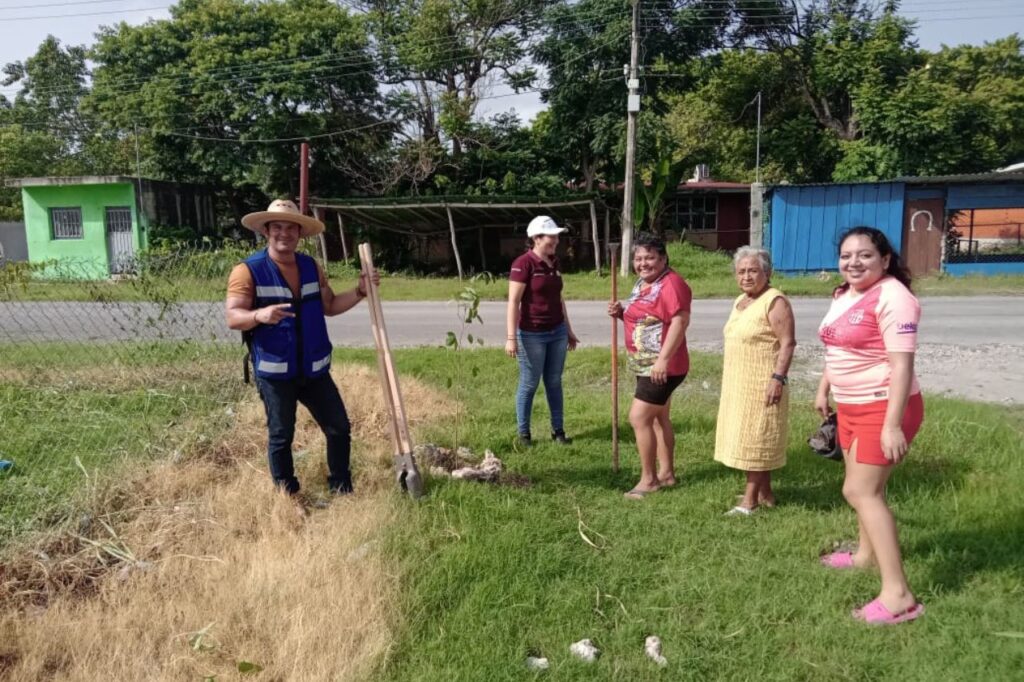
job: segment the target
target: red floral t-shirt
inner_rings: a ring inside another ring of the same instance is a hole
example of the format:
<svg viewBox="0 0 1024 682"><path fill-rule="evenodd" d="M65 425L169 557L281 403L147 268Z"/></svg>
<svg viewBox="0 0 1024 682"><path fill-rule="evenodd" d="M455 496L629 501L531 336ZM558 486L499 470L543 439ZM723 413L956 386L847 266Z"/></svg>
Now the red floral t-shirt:
<svg viewBox="0 0 1024 682"><path fill-rule="evenodd" d="M692 291L683 278L673 270L667 268L660 278L651 284L638 280L625 304L623 315L626 349L629 356L629 368L635 375L648 376L662 348L672 317L682 312L691 312ZM667 371L670 376L686 374L689 369L689 357L685 336L678 349L669 360Z"/></svg>

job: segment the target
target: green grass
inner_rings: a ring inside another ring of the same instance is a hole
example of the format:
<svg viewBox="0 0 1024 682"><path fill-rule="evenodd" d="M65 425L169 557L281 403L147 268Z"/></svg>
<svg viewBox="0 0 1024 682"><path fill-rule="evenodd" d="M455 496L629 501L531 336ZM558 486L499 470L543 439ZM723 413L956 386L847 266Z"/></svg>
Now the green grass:
<svg viewBox="0 0 1024 682"><path fill-rule="evenodd" d="M550 679L695 680L925 680L1017 680L1024 665L1024 570L1020 561L1024 550L1024 411L929 396L925 426L890 486L890 499L897 514L910 582L929 610L923 620L897 629L873 629L850 621L849 610L876 595L877 577L869 573L834 573L818 567L817 558L832 542L855 537L856 520L841 498L842 466L812 456L803 441L816 423L808 399L793 400L788 465L776 476L780 508L750 519L722 517L741 489L741 475L712 462L720 358L697 354L690 378L676 395L673 411L681 486L636 503L621 498L639 474L628 423L623 422L622 473L611 474L607 352L585 350L571 355L566 375L567 427L576 442L565 449L546 441L526 453L513 450L515 367L494 350L469 353L463 361L485 368L482 379L457 391L467 403L460 439L478 452L491 447L511 468L533 478L532 489L512 489L449 481L432 481L428 498L410 507L386 545L399 565L405 620L383 677L389 680L534 680L523 664L528 653L550 658ZM400 369L442 386L453 359L436 350L400 354ZM604 652L593 667L571 658L567 646L587 636ZM652 633L661 637L670 666L661 671L643 656L643 639ZM450 445L451 427L438 425L420 436ZM534 413L534 434L546 433L546 411L541 397ZM589 547L580 536L580 518L587 536L602 548ZM630 386L626 385L621 403L625 413Z"/></svg>
<svg viewBox="0 0 1024 682"><path fill-rule="evenodd" d="M493 449L508 467L533 479L525 490L432 479L426 500L406 501L400 525L382 530L403 606L395 643L379 677L388 680L535 680L523 664L528 653L550 658L550 679L695 680L1013 680L1024 667L1024 495L1024 410L928 396L925 426L890 485L911 584L929 610L922 620L896 629L874 629L850 622L848 610L874 596L878 579L870 573L834 573L818 567L817 556L834 542L855 537L855 518L841 498L841 466L810 454L803 440L816 424L805 385L794 392L788 465L775 477L780 508L749 519L722 517L741 488L741 475L712 462L720 357L695 353L691 375L676 394L673 409L681 485L637 503L621 497L639 475L629 424L622 420L622 472L611 473L607 351L592 349L571 353L566 373L567 427L576 442L565 448L546 441L546 402L538 396L533 422L540 445L526 452L513 448L515 364L496 349L454 352L426 348L396 352L400 372L443 388L459 362L463 381L449 390L466 405L458 422L459 444ZM85 481L75 456L91 475L114 475L127 461L169 455L179 443L214 435L225 423L237 366L237 350L166 344L139 347L125 359L99 364L100 352L70 345L54 355L42 375L38 353L17 345L0 348L0 448L18 464L0 478L0 544L19 533L67 518ZM593 639L604 654L592 667L569 657L568 644L586 637ZM642 655L643 638L651 633L661 636L669 666L660 670ZM454 423L426 427L417 440L453 444ZM89 370L124 378L148 371L146 385L103 384ZM212 363L200 377L179 375L175 369L212 355ZM338 350L338 358L373 364L373 352ZM620 404L625 415L632 385L623 379ZM581 529L600 549L584 543Z"/></svg>
<svg viewBox="0 0 1024 682"><path fill-rule="evenodd" d="M0 300L39 301L223 301L228 271L238 255L233 251L225 256L231 262L217 262L207 253L198 254L196 262L183 258L155 274L144 278L119 281L15 281L4 287L0 277ZM507 296L507 280L502 276L469 278L461 282L456 278L412 275L405 273L384 273L382 294L386 300L450 300L467 285L474 286L484 300L504 300ZM669 244L670 262L689 282L697 298L727 298L736 295L737 287L732 274L731 260L725 253L708 251L684 242ZM954 277L939 275L916 280L915 290L924 295L1024 294L1024 276L1014 275ZM610 293L610 277L606 268L601 276L592 271L564 273L565 299L570 300L606 300ZM824 275L776 275L773 282L791 296L827 296L840 281L837 272ZM355 286L359 270L350 263L332 263L329 267L330 280L336 291ZM620 280L620 294L624 295L632 284L632 275Z"/></svg>
<svg viewBox="0 0 1024 682"><path fill-rule="evenodd" d="M211 439L230 422L225 410L236 401L242 389L236 379L238 350L188 344L33 344L0 346L0 458L13 460L14 468L0 475L0 547L26 531L42 529L75 515L82 501L78 495L95 475L112 475L127 462L170 456L194 442Z"/></svg>

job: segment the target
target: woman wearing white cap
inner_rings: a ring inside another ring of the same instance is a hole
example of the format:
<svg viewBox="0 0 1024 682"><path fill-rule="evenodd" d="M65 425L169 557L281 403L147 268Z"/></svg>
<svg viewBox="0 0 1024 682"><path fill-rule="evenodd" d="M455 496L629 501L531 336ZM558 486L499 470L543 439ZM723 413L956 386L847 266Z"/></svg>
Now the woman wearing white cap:
<svg viewBox="0 0 1024 682"><path fill-rule="evenodd" d="M511 264L507 318L506 354L518 359L520 374L516 397L517 424L519 442L525 446L533 445L530 423L534 396L542 379L550 411L552 440L567 445L572 441L565 434L563 420L563 394L561 380L567 350L574 350L579 342L571 328L562 295L563 284L556 255L560 234L566 232L550 216L537 216L528 224L527 233L532 247Z"/></svg>

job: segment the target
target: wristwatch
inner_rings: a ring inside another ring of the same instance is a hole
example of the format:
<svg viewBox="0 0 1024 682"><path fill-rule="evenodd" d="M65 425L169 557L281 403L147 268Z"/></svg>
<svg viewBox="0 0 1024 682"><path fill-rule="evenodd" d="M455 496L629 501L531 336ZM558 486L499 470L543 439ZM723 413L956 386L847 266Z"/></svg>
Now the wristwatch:
<svg viewBox="0 0 1024 682"><path fill-rule="evenodd" d="M774 373L771 376L771 378L778 381L784 386L788 384L788 376Z"/></svg>

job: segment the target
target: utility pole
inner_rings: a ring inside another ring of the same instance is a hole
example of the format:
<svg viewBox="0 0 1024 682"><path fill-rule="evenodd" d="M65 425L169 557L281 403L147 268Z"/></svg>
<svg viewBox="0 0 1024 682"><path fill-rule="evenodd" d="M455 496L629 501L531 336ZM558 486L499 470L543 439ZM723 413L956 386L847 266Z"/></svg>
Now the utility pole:
<svg viewBox="0 0 1024 682"><path fill-rule="evenodd" d="M623 211L621 224L622 240L621 275L625 276L629 274L628 268L632 255L633 227L635 184L636 123L640 105L638 66L639 51L638 38L638 30L639 0L632 0L631 53L630 64L627 84L628 88L627 109L627 131Z"/></svg>
<svg viewBox="0 0 1024 682"><path fill-rule="evenodd" d="M762 249L764 245L763 222L763 201L764 187L761 182L760 167L760 145L761 123L762 91L757 92L757 131L756 154L756 181L750 187L750 201L749 245Z"/></svg>
<svg viewBox="0 0 1024 682"><path fill-rule="evenodd" d="M761 183L760 168L760 147L761 125L762 97L762 92L758 90L757 97L757 117L756 140L756 182Z"/></svg>

